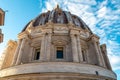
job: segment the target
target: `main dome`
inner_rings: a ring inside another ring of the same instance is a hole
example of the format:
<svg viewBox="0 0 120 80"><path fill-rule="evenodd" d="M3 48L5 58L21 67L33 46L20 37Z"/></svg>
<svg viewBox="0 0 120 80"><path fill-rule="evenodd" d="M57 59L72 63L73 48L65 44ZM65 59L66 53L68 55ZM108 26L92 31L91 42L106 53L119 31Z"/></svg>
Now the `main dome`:
<svg viewBox="0 0 120 80"><path fill-rule="evenodd" d="M84 22L82 19L75 15L70 13L71 12L65 11L64 11L60 8L59 8L58 4L57 6L54 10L46 12L41 14L33 20L31 21L33 21L32 26L35 27L39 26L44 25L49 22L52 22L58 24L66 24L71 23L75 25L77 27L85 30L86 29L90 31L92 33L90 29ZM25 31L27 27L28 27L31 22L29 22L24 28L22 31Z"/></svg>
<svg viewBox="0 0 120 80"><path fill-rule="evenodd" d="M102 80L116 80L116 74L113 72L107 56L106 44L102 44L101 46L99 41L100 37L93 33L91 35L91 32L87 25L78 17L66 11L62 11L58 5L54 10L46 12L41 14L35 19L31 21L27 24L22 32L18 34L18 41L16 41L10 40L4 52L3 51L4 55L0 64L0 80Z"/></svg>

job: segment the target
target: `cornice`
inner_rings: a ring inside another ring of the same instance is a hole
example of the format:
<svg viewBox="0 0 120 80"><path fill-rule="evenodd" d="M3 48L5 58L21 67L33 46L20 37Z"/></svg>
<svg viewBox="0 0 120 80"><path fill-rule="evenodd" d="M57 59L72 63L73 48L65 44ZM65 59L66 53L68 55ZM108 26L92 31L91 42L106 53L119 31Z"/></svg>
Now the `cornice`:
<svg viewBox="0 0 120 80"><path fill-rule="evenodd" d="M100 38L100 37L95 34L94 34L90 35L90 36L87 40L87 41L92 40L97 41L98 42Z"/></svg>

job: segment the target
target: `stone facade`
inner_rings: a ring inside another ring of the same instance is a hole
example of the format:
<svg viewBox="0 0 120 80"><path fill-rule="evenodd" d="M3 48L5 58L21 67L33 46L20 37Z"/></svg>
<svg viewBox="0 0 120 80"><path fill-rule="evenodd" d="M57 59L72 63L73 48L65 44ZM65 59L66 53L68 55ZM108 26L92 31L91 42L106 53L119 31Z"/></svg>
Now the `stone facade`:
<svg viewBox="0 0 120 80"><path fill-rule="evenodd" d="M50 12L49 10L48 12L42 14L34 20L30 21L26 26L21 33L18 34L18 41L9 41L7 48L5 52L5 56L1 66L0 75L0 80L116 80L116 75L112 70L107 55L106 46L105 44L101 45L100 45L98 36L92 33L88 26L80 19L74 15L64 11L57 6L57 8Z"/></svg>

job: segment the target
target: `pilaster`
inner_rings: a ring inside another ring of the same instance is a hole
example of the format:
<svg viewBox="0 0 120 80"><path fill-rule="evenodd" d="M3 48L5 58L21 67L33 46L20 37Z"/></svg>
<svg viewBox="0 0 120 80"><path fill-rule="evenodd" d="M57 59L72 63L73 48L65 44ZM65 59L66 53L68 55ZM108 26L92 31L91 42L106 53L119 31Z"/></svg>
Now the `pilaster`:
<svg viewBox="0 0 120 80"><path fill-rule="evenodd" d="M41 50L40 53L41 51L40 56L40 61L45 61L45 32L42 37L41 48Z"/></svg>
<svg viewBox="0 0 120 80"><path fill-rule="evenodd" d="M46 52L47 54L46 53L47 59L47 61L50 61L50 57L51 45L51 40L52 34L50 33L48 33L47 42L46 48L47 46L46 50L47 48Z"/></svg>

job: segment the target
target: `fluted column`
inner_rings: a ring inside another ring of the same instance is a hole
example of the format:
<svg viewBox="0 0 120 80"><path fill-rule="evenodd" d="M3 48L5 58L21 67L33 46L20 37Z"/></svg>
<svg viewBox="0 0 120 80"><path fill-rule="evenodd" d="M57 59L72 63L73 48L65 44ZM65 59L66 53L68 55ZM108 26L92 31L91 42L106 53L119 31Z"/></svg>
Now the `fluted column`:
<svg viewBox="0 0 120 80"><path fill-rule="evenodd" d="M46 48L47 46L46 50L47 49L46 51L47 61L50 61L50 57L51 45L51 33L49 33L47 37L47 43Z"/></svg>
<svg viewBox="0 0 120 80"><path fill-rule="evenodd" d="M20 48L21 44L21 40L22 39L18 40L18 44L14 55L13 60L11 65L14 66L17 60L18 55Z"/></svg>
<svg viewBox="0 0 120 80"><path fill-rule="evenodd" d="M16 63L16 65L19 65L21 62L23 51L26 39L24 38L23 37L21 44L20 51L19 49L18 57Z"/></svg>
<svg viewBox="0 0 120 80"><path fill-rule="evenodd" d="M73 62L79 62L78 54L77 47L77 41L75 35L71 34L72 49L73 58Z"/></svg>
<svg viewBox="0 0 120 80"><path fill-rule="evenodd" d="M81 36L77 35L77 45L78 49L79 61L82 62L83 60L83 58L81 48L80 37Z"/></svg>

